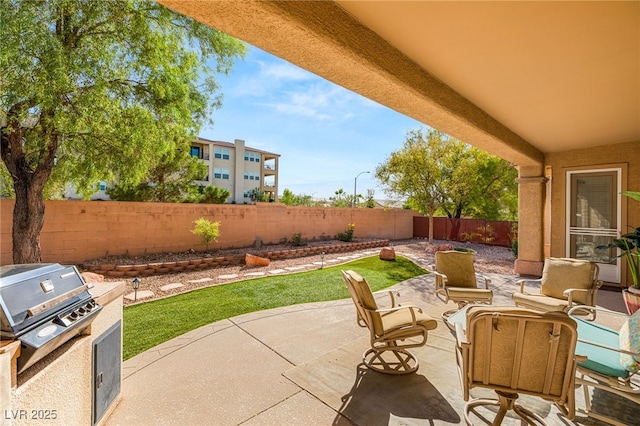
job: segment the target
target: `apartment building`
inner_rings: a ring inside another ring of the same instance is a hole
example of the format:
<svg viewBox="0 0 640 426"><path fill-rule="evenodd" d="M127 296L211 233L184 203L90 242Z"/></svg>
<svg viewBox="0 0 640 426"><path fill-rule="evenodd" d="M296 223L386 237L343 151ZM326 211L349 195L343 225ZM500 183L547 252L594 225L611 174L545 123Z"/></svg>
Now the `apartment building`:
<svg viewBox="0 0 640 426"><path fill-rule="evenodd" d="M207 164L209 171L204 180L196 182L202 186L213 185L224 188L230 191L231 195L228 201L241 204L250 202L249 194L251 190L258 188L266 193L270 201L278 201L278 164L280 155L245 146L245 141L237 139L232 143L199 138L191 144L191 155L200 159Z"/></svg>

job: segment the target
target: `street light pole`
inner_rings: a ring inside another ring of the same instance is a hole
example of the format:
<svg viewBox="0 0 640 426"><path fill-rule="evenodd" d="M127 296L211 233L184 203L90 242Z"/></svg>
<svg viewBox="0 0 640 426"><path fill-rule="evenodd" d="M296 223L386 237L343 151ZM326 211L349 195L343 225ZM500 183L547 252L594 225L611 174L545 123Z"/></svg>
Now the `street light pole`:
<svg viewBox="0 0 640 426"><path fill-rule="evenodd" d="M365 171L363 172L362 172L357 175L356 176L354 180L354 194L352 206L353 207L355 208L357 204L356 202L357 198L357 179L360 175L368 173L370 173L370 171Z"/></svg>

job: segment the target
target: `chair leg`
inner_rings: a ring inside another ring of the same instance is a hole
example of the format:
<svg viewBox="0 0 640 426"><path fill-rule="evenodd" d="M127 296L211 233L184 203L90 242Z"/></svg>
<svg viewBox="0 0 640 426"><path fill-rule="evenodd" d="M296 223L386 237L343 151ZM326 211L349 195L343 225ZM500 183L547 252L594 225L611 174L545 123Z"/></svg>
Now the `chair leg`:
<svg viewBox="0 0 640 426"><path fill-rule="evenodd" d="M492 423L494 425L500 425L508 412L512 411L529 425L547 425L542 417L516 403L518 397L517 393L504 392L500 391L496 391L498 399L481 398L475 399L466 404L464 412L465 421L469 426L473 425L471 418L471 411L478 406L495 406L499 407L495 417Z"/></svg>
<svg viewBox="0 0 640 426"><path fill-rule="evenodd" d="M378 349L371 348L364 352L363 357L363 363L370 369L381 373L399 375L412 373L418 370L419 365L418 360L415 356L406 350L395 347L395 345L390 345L386 347Z"/></svg>

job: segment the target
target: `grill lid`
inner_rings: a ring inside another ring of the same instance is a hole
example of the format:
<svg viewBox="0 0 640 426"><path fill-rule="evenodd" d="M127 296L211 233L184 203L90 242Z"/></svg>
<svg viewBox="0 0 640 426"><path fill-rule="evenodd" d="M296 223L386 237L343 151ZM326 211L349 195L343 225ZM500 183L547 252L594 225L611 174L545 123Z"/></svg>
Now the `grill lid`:
<svg viewBox="0 0 640 426"><path fill-rule="evenodd" d="M1 311L0 315L1 329L3 333L16 336L41 321L82 300L92 299L88 289L77 269L73 266L63 266L59 264L23 264L21 265L12 265L0 266L0 303Z"/></svg>

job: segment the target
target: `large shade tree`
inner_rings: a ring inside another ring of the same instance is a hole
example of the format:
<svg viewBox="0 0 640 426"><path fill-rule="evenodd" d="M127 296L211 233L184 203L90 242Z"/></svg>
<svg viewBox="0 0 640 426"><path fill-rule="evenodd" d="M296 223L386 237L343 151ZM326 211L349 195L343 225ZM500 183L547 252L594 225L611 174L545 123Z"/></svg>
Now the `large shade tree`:
<svg viewBox="0 0 640 426"><path fill-rule="evenodd" d="M13 259L15 263L40 262L39 235L44 222L43 192L48 182L74 182L81 193L90 193L99 180L116 180L127 185L137 185L162 158L177 150L184 150L221 100L215 80L216 73L228 73L235 59L244 55L246 47L238 40L172 11L149 0L119 0L97 1L69 0L3 0L0 4L0 89L1 158L11 177L16 199L13 216Z"/></svg>
<svg viewBox="0 0 640 426"><path fill-rule="evenodd" d="M406 197L408 204L429 218L429 241L433 242L433 218L437 211L443 211L451 218L460 218L463 214L490 219L497 219L513 214L514 198L517 205L517 187L515 181L517 170L507 162L433 129L426 131L420 129L409 131L403 146L400 150L394 152L381 164L376 169L375 175L388 195Z"/></svg>

